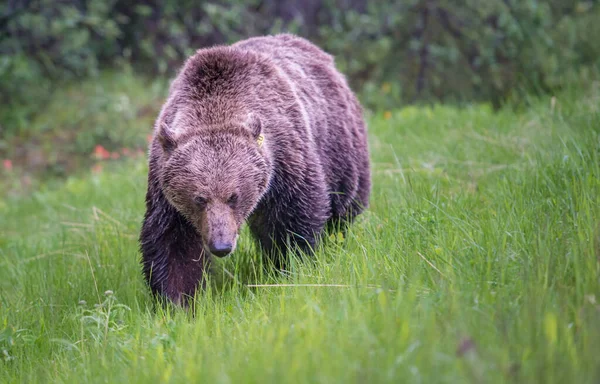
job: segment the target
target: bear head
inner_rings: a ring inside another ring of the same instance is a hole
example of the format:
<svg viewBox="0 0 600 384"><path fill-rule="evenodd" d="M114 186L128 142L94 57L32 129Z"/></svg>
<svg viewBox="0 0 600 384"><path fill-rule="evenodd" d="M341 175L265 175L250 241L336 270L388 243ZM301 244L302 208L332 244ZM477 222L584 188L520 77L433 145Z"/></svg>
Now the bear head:
<svg viewBox="0 0 600 384"><path fill-rule="evenodd" d="M176 118L170 127L163 123L159 128L157 138L163 152L163 164L160 180L163 192L168 201L191 223L201 237L205 251L218 257L224 257L234 250L241 225L255 208L267 190L271 175L269 160L264 149L261 122L257 116L249 115L243 123L227 123L200 127L196 129L178 129Z"/></svg>

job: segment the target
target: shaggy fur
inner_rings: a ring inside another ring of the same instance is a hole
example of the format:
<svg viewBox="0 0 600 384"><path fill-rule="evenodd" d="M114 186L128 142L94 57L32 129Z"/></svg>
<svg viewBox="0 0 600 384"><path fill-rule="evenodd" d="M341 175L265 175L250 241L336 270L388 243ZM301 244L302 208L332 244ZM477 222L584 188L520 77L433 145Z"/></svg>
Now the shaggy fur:
<svg viewBox="0 0 600 384"><path fill-rule="evenodd" d="M304 39L289 34L248 39L229 46L221 46L200 50L188 60L171 86L169 96L156 122L150 153L146 212L140 238L144 272L153 292L167 297L180 304L184 296L193 294L202 281L203 272L210 261L210 254L223 255L233 250L241 223L246 221L265 254L280 267L290 244L306 251L312 248L327 224L349 222L368 205L370 189L370 168L365 126L360 105L341 74L336 70L332 57Z"/></svg>

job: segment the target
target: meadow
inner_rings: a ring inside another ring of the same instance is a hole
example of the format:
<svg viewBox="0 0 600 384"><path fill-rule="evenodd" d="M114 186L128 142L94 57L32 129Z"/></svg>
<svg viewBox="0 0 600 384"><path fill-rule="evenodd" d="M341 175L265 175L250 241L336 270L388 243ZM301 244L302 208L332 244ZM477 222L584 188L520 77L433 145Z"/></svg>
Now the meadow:
<svg viewBox="0 0 600 384"><path fill-rule="evenodd" d="M147 167L144 156L115 161L24 194L3 194L0 198L0 382L111 383L199 382L220 383L333 383L418 383L598 383L600 375L600 88L583 91L567 91L553 98L531 99L526 106L494 111L487 105L410 107L368 114L373 180L371 206L346 234L329 233L311 262L294 261L286 274L263 269L260 255L245 230L235 254L214 263L207 290L196 296L194 310L157 307L142 280L137 239L144 209Z"/></svg>

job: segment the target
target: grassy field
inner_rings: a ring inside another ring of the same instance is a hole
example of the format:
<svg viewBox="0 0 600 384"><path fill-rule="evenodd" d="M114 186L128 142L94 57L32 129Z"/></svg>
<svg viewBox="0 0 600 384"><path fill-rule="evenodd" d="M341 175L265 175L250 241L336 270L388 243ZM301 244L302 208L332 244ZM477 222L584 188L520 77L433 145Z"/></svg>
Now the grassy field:
<svg viewBox="0 0 600 384"><path fill-rule="evenodd" d="M67 179L60 187L43 188L29 196L0 198L0 382L119 382L128 383L173 382L234 383L244 382L355 383L385 382L444 383L473 382L598 383L600 373L600 93L594 91L535 101L524 111L503 110L497 113L484 106L457 109L448 107L410 108L369 116L373 172L372 205L345 237L333 234L317 254L316 263L295 263L287 276L262 273L260 256L245 232L234 256L214 264L209 289L197 297L195 312L155 308L141 277L137 237L141 222L146 181L146 162L140 158L107 165L103 171Z"/></svg>

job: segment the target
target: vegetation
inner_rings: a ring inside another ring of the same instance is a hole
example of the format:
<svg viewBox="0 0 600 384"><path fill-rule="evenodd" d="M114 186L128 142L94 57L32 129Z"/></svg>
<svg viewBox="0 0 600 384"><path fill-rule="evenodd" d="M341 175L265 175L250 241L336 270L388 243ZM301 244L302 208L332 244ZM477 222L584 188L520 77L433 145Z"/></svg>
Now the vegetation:
<svg viewBox="0 0 600 384"><path fill-rule="evenodd" d="M565 92L552 99L529 100L525 112L504 108L495 113L486 105L460 109L438 105L374 113L369 119L374 178L372 205L345 237L334 232L318 251L314 262L296 262L285 276L262 270L260 256L245 233L234 256L216 261L208 290L197 297L194 311L155 308L141 277L137 241L146 183L146 161L134 158L115 164L102 159L92 172L70 177L58 187L42 187L27 196L3 196L0 201L0 382L391 382L497 382L594 383L600 378L600 93L597 86L588 92ZM145 104L145 95L132 92L127 96L135 111ZM109 108L105 114L94 114L92 128L115 118ZM134 132L147 132L147 121L131 119L128 123ZM51 109L38 119L52 122L57 114ZM93 86L81 100L95 100Z"/></svg>
<svg viewBox="0 0 600 384"><path fill-rule="evenodd" d="M53 92L54 96L27 125L21 129L14 128L14 133L0 138L0 157L11 161L15 170L14 174L20 177L11 189L21 193L23 187L41 178L47 180L60 176L65 177L84 168L90 168L98 158L106 157L105 151L114 158L126 157L135 153L146 152L148 136L152 134L152 128L166 94L167 82L163 78L151 79L134 75L128 70L119 72L104 72L95 78L61 87Z"/></svg>
<svg viewBox="0 0 600 384"><path fill-rule="evenodd" d="M96 76L100 69L133 63L136 69L145 73L171 74L195 50L209 45L232 42L249 36L286 31L294 32L309 38L335 55L339 66L349 77L355 89L363 92L363 101L371 107L383 107L420 101L442 100L463 101L492 101L496 107L508 99L520 100L522 91L555 91L598 71L600 51L599 1L529 0L407 0L398 1L322 0L308 2L264 0L241 1L236 0L172 1L155 2L112 0L17 0L0 3L0 102L8 107L0 110L0 121L8 133L27 128L30 120L52 96L55 82ZM382 86L390 91L378 97Z"/></svg>
<svg viewBox="0 0 600 384"><path fill-rule="evenodd" d="M417 382L491 382L596 383L600 381L600 91L597 80L600 68L600 2L551 0L414 0L369 2L365 0L261 1L220 0L151 2L112 0L17 0L0 3L0 382ZM312 261L295 261L288 272L280 274L262 266L261 256L244 229L237 252L226 260L215 260L207 290L199 294L192 310L157 306L142 279L137 239L142 218L147 169L144 155L150 129L166 94L168 80L184 59L197 48L287 30L309 38L333 54L367 109L373 169L372 206L346 234L328 233Z"/></svg>
<svg viewBox="0 0 600 384"><path fill-rule="evenodd" d="M145 138L163 100L168 79L195 49L215 44L228 43L253 35L289 31L308 38L335 55L338 66L346 75L366 108L376 111L397 109L402 105L440 102L467 105L471 102L489 102L497 109L508 100L510 105L527 105L528 94L552 94L576 85L585 85L597 79L600 72L600 22L600 2L596 0L566 2L562 0L436 0L368 1L364 0L262 1L221 0L152 2L112 0L16 0L0 3L0 159L11 163L23 179L11 189L20 189L40 179L66 175L91 164L90 158L98 144L113 154L141 150L145 145ZM133 94L141 100L131 100Z"/></svg>

